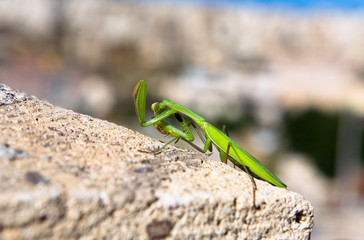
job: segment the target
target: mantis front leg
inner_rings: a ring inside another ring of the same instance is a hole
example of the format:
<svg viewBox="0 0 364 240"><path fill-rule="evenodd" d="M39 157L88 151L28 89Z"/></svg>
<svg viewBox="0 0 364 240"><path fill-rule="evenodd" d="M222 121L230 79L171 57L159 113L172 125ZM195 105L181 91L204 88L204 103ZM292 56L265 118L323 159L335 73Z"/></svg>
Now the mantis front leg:
<svg viewBox="0 0 364 240"><path fill-rule="evenodd" d="M146 127L152 125L154 125L157 130L163 134L173 136L171 137L180 138L191 142L195 139L187 123L178 112L177 110L171 109L163 110L169 107L162 103L155 103L151 106L155 116L151 119L145 122L145 115L146 93L146 85L144 80L138 82L134 89L133 94L133 101L134 99L136 113L138 117L138 120L141 126ZM182 127L183 131L164 121L167 118L175 113L176 120L178 120Z"/></svg>

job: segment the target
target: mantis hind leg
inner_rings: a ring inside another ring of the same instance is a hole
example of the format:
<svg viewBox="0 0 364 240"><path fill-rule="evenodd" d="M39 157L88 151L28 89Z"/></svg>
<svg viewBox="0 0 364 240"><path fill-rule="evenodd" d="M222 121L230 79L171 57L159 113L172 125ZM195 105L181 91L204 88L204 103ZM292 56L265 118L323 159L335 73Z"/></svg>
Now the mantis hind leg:
<svg viewBox="0 0 364 240"><path fill-rule="evenodd" d="M245 172L248 174L252 183L253 202L253 206L257 209L258 208L256 205L256 193L257 187L255 181L249 168L242 164L242 168L243 167ZM222 150L219 150L220 154L220 158L221 156L222 158L223 154L225 155L224 158L224 160L221 158L221 161L225 163L227 163L228 158L230 149L231 147L232 149L238 157L240 158L239 155L235 149L231 144L229 141L228 146L225 154ZM242 162L241 159L239 159L240 161L241 162Z"/></svg>

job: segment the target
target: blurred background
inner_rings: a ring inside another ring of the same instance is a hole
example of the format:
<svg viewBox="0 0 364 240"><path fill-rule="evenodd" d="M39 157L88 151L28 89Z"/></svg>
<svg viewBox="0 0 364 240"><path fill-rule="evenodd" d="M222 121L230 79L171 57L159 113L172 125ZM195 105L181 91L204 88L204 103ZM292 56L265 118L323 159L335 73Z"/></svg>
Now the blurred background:
<svg viewBox="0 0 364 240"><path fill-rule="evenodd" d="M165 98L187 106L219 127L226 123L231 138L258 158L284 181L290 190L300 193L313 204L315 211L315 226L311 239L362 239L364 233L364 188L363 146L364 86L364 2L351 0L345 1L285 1L281 0L269 1L260 0L240 1L192 1L42 0L0 0L0 82L47 100L54 104L125 126L162 140L167 140L152 127L142 129L137 121L132 100L132 90L139 79L146 79L148 88L147 105Z"/></svg>

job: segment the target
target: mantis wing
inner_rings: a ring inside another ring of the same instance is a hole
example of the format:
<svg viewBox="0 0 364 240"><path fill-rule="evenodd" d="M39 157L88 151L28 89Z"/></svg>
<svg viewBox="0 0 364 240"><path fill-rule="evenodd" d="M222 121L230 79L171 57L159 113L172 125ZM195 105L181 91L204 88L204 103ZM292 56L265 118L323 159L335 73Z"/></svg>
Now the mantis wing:
<svg viewBox="0 0 364 240"><path fill-rule="evenodd" d="M212 140L214 144L219 150L221 156L224 151L225 155L229 145L229 143L231 148L229 152L229 158L235 165L244 170L244 165L255 175L259 178L264 180L276 186L283 188L287 187L281 180L272 173L261 163L232 140L222 132L218 129L212 125L206 122L205 127L205 134Z"/></svg>

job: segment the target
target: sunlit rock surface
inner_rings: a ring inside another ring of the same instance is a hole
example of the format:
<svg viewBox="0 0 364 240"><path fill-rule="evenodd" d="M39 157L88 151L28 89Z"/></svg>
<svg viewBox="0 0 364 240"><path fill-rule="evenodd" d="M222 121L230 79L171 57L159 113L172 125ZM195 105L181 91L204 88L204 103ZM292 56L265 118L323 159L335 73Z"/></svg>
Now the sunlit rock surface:
<svg viewBox="0 0 364 240"><path fill-rule="evenodd" d="M257 179L257 209L252 206L251 182L246 174L219 162L211 160L206 156L197 152L168 147L159 154L147 153L162 145L162 143L121 126L54 106L47 102L21 92L14 91L5 85L0 85L0 227L0 239L30 239L49 238L53 239L117 237L123 239L209 239L213 238L228 239L308 239L313 226L313 206L299 194L275 187Z"/></svg>

